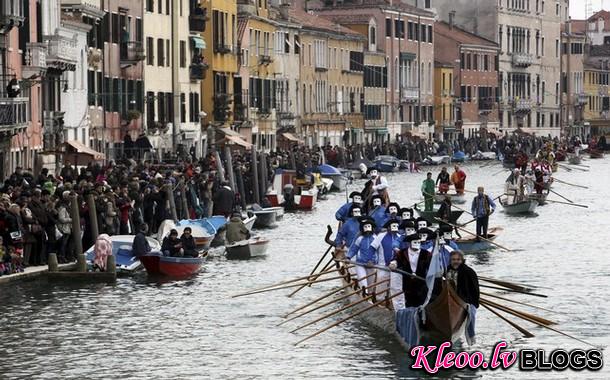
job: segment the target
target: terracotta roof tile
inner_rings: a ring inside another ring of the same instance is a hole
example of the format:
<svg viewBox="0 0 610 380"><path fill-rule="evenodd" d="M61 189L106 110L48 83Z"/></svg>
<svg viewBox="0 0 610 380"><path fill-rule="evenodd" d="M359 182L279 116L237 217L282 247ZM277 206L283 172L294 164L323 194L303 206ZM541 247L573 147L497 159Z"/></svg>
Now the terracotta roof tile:
<svg viewBox="0 0 610 380"><path fill-rule="evenodd" d="M435 33L451 39L464 44L482 45L491 47L495 47L499 46L495 42L482 37L464 30L456 26L450 27L448 23L441 21L435 22L434 29Z"/></svg>
<svg viewBox="0 0 610 380"><path fill-rule="evenodd" d="M302 25L303 29L315 29L326 32L335 33L340 33L354 38L365 39L365 37L358 33L346 27L340 25L327 18L308 12L303 9L297 4L292 4L289 10L290 21L296 22Z"/></svg>

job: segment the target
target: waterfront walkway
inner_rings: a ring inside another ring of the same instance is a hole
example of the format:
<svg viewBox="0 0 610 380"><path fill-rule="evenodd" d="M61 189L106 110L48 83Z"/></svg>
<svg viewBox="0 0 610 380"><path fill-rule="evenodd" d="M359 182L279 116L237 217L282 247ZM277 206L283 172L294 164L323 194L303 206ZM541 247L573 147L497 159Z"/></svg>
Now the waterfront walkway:
<svg viewBox="0 0 610 380"><path fill-rule="evenodd" d="M16 281L19 281L39 277L48 272L48 268L47 264L42 266L37 266L29 267L25 268L24 272L16 273L13 274L0 276L0 286L6 284ZM59 264L59 271L66 270L71 270L77 263L68 263L66 264Z"/></svg>

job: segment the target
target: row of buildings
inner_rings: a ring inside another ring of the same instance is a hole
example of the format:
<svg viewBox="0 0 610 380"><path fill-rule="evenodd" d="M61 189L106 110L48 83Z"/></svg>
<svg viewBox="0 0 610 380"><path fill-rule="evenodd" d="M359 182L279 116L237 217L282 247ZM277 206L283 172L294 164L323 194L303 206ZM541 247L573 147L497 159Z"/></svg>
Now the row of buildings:
<svg viewBox="0 0 610 380"><path fill-rule="evenodd" d="M35 167L54 165L59 148L105 158L118 157L133 140L139 148L143 135L160 152L193 151L200 156L209 144L225 143L266 150L293 143L345 145L388 140L404 135L441 139L473 136L483 130L496 134L517 129L538 135L553 136L577 134L583 137L604 130L610 108L608 93L610 50L610 21L608 12L601 12L584 21L569 20L567 0L69 0L4 0L0 5L0 161L0 178L16 166Z"/></svg>

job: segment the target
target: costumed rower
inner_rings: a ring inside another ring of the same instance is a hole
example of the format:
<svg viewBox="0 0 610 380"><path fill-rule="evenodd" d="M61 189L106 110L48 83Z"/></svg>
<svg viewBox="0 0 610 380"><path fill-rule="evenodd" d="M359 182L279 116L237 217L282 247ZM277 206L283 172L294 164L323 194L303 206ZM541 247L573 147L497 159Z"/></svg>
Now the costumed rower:
<svg viewBox="0 0 610 380"><path fill-rule="evenodd" d="M388 190L388 184L387 179L383 176L379 175L378 169L370 169L370 176L373 186L372 185L373 195L380 195L384 204L388 205L390 201Z"/></svg>
<svg viewBox="0 0 610 380"><path fill-rule="evenodd" d="M433 211L434 200L435 190L435 183L432 177L432 173L428 171L426 179L423 182L421 188L422 195L425 201L425 211Z"/></svg>
<svg viewBox="0 0 610 380"><path fill-rule="evenodd" d="M466 177L467 177L464 171L460 169L459 165L455 165L454 168L454 174L453 172L450 179L454 186L457 194L459 195L464 194L465 190L465 185Z"/></svg>
<svg viewBox="0 0 610 380"><path fill-rule="evenodd" d="M368 282L368 278L365 277L375 272L375 268L362 266L363 265L370 265L377 264L377 258L374 251L371 250L371 244L375 237L374 231L375 227L375 223L373 219L365 217L360 219L360 235L355 240L349 249L347 256L348 259L357 261L355 262L362 265L356 265L357 278L361 279L359 283L361 287L367 287ZM373 275L370 282L373 283L376 281Z"/></svg>
<svg viewBox="0 0 610 380"><path fill-rule="evenodd" d="M425 278L431 261L431 253L421 249L421 243L418 235L411 235L406 237L409 247L400 251L397 255L395 260L389 265L390 269L397 269ZM404 302L401 306L414 307L422 305L427 296L428 289L425 281L420 280L407 275L402 275L402 289L404 297ZM399 309L401 305L394 302L395 311ZM403 298L399 296L395 298Z"/></svg>
<svg viewBox="0 0 610 380"><path fill-rule="evenodd" d="M377 257L377 261L379 265L388 266L394 258L396 253L399 251L399 247L401 236L399 233L399 221L396 219L389 219L384 226L385 231L378 234L371 244L371 249ZM377 281L381 281L390 278L390 272L383 270L378 271ZM381 292L386 290L390 284L384 283L377 287L376 292ZM385 298L386 294L384 292L380 297Z"/></svg>
<svg viewBox="0 0 610 380"><path fill-rule="evenodd" d="M421 248L424 250L432 252L432 250L434 247L436 236L435 232L428 228L422 228L424 229L419 229L417 232L419 236L420 240Z"/></svg>
<svg viewBox="0 0 610 380"><path fill-rule="evenodd" d="M453 239L452 235L453 227L446 225L444 225L439 227L439 253L441 258L441 262L443 266L446 270L450 264L450 260L451 252L458 249L457 245Z"/></svg>
<svg viewBox="0 0 610 380"><path fill-rule="evenodd" d="M397 203L393 202L392 202L390 203L389 203L385 211L385 218L383 222L384 227L387 222L388 221L393 219L398 221L399 217L399 213L400 207Z"/></svg>
<svg viewBox="0 0 610 380"><path fill-rule="evenodd" d="M400 211L400 220L404 222L405 221L409 220L414 221L414 214L413 209L409 208L401 208Z"/></svg>
<svg viewBox="0 0 610 380"><path fill-rule="evenodd" d="M436 184L437 185L439 189L439 193L444 194L448 192L450 185L450 177L447 171L447 167L442 167L441 171L438 175L437 177Z"/></svg>
<svg viewBox="0 0 610 380"><path fill-rule="evenodd" d="M362 203L362 196L360 192L354 191L349 196L350 201L344 204L339 208L335 214L336 220L343 224L350 216L349 215L350 210L354 204L361 205Z"/></svg>
<svg viewBox="0 0 610 380"><path fill-rule="evenodd" d="M360 230L360 220L362 213L361 206L357 204L353 204L349 212L349 217L341 226L336 236L335 241L335 247L346 247L348 250L358 235Z"/></svg>
<svg viewBox="0 0 610 380"><path fill-rule="evenodd" d="M385 223L386 217L386 208L382 204L382 199L380 195L374 195L372 198L372 208L367 215L374 220L377 227L375 232L378 232Z"/></svg>

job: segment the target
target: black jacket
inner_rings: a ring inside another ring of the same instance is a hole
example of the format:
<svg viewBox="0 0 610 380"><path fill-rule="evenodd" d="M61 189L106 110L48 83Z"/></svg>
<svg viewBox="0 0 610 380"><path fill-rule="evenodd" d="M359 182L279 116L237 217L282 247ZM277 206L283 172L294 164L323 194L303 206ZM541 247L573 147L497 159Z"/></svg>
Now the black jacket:
<svg viewBox="0 0 610 380"><path fill-rule="evenodd" d="M462 264L457 270L458 274L457 279L457 285L456 289L457 293L465 302L473 305L478 308L479 306L479 301L480 293L478 277L475 271L466 264Z"/></svg>
<svg viewBox="0 0 610 380"><path fill-rule="evenodd" d="M426 298L428 290L426 282L403 274L403 290L405 298L405 303L407 307L412 307L422 305ZM431 259L431 252L422 249L420 252L415 275L425 279L427 274ZM408 253L408 249L403 249L397 257L398 267L399 269L408 273L413 273L409 262Z"/></svg>
<svg viewBox="0 0 610 380"><path fill-rule="evenodd" d="M220 187L214 195L213 203L213 211L214 215L223 215L227 216L232 212L234 204L234 192L228 188L224 187Z"/></svg>

